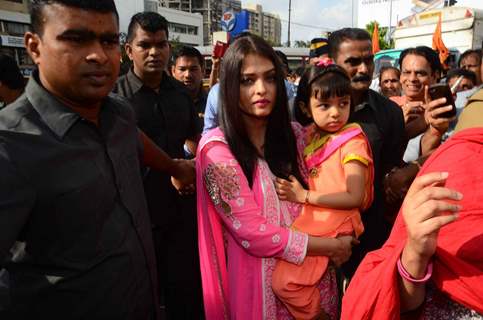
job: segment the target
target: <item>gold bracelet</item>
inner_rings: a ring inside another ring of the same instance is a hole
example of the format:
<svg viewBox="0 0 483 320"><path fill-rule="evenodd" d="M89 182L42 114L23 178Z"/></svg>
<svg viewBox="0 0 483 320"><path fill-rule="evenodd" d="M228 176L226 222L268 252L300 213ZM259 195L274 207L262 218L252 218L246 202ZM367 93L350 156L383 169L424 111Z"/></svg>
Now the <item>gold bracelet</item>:
<svg viewBox="0 0 483 320"><path fill-rule="evenodd" d="M307 191L304 202L305 204L309 204L309 196L310 192L308 189Z"/></svg>

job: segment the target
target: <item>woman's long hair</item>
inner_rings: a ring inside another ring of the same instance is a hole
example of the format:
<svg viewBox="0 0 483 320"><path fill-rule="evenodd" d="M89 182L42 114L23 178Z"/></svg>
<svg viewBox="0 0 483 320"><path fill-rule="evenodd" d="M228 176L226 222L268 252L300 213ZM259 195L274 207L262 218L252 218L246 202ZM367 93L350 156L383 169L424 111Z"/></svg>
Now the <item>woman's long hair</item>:
<svg viewBox="0 0 483 320"><path fill-rule="evenodd" d="M265 136L264 157L273 173L277 176L286 178L291 174L297 177L299 181L304 182L300 175L297 160L297 152L295 136L291 126L283 73L278 57L271 46L263 39L255 35L245 35L234 41L230 46L223 59L220 78L220 108L219 119L220 127L223 132L233 154L239 163L251 187L253 183L253 174L258 155L256 148L250 140L246 129L240 104L240 85L242 64L244 59L250 54L255 54L266 58L272 62L275 68L276 86L276 98L272 112L269 116Z"/></svg>

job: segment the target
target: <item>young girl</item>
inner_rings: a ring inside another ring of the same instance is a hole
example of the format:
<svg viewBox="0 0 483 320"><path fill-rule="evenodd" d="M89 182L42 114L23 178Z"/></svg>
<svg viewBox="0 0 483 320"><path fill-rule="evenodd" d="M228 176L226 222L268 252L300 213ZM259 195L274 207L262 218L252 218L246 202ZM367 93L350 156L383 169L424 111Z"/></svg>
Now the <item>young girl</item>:
<svg viewBox="0 0 483 320"><path fill-rule="evenodd" d="M288 180L277 178L276 186L280 199L305 204L302 212L292 225L292 229L307 233L312 236L322 237L359 236L364 230L359 212L368 207L372 200L373 164L369 144L359 125L347 123L351 109L351 88L350 79L342 68L328 62L308 70L299 88L298 97L299 116L303 113L314 122L306 128L304 158L309 174L308 182L309 190L305 189L294 176L290 176ZM325 315L320 302L321 298L317 286L327 269L330 256L306 257L302 265L296 265L286 261L279 260L273 274L272 285L274 291L296 319L313 319ZM326 297L331 300L337 297Z"/></svg>

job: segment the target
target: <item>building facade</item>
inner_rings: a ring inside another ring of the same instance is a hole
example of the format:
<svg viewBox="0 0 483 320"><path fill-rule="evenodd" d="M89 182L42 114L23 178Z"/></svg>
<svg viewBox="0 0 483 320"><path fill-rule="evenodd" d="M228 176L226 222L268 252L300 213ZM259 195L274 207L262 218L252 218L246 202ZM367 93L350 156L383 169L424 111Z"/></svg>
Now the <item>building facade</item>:
<svg viewBox="0 0 483 320"><path fill-rule="evenodd" d="M281 21L279 16L275 14L264 12L262 6L257 4L247 4L242 8L248 11L249 15L249 27L250 31L255 33L261 36L275 46L279 46L281 43Z"/></svg>
<svg viewBox="0 0 483 320"><path fill-rule="evenodd" d="M0 3L0 52L7 54L15 58L22 72L25 76L29 76L34 68L34 65L24 46L23 34L30 29L30 17L28 13L28 0L2 0Z"/></svg>
<svg viewBox="0 0 483 320"><path fill-rule="evenodd" d="M125 34L127 33L127 29L132 16L139 12L147 11L158 12L168 20L169 26L169 35L170 40L176 40L183 44L195 46L203 44L203 17L198 14L186 12L178 9L173 4L177 3L180 5L186 2L185 0L176 1L154 0L132 0L128 1L122 0L115 0L120 19L120 31ZM163 6L163 4L168 4L168 1L174 9Z"/></svg>
<svg viewBox="0 0 483 320"><path fill-rule="evenodd" d="M159 2L162 7L165 7L170 9L179 10L187 12L192 12L191 0L160 0Z"/></svg>
<svg viewBox="0 0 483 320"><path fill-rule="evenodd" d="M170 40L179 41L181 44L193 46L200 46L204 44L203 16L198 13L191 13L179 10L172 9L164 7L159 7L157 11L169 21L169 36Z"/></svg>
<svg viewBox="0 0 483 320"><path fill-rule="evenodd" d="M203 43L208 46L212 41L212 33L221 30L220 23L222 14L227 11L239 12L242 8L240 0L159 0L160 6L171 9L179 10L192 13L198 13L202 15L203 23Z"/></svg>

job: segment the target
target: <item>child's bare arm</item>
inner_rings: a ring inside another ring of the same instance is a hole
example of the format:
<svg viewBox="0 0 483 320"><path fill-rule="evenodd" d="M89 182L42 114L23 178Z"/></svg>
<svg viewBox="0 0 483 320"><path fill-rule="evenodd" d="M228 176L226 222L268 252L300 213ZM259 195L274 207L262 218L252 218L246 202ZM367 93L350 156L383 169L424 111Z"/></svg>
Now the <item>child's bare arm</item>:
<svg viewBox="0 0 483 320"><path fill-rule="evenodd" d="M344 165L346 179L347 191L329 194L325 194L312 190L307 190L292 176L288 180L277 178L276 183L277 192L280 199L301 203L308 203L317 206L338 209L347 209L358 208L362 206L364 200L365 190L365 179L367 167L358 161L350 161Z"/></svg>

